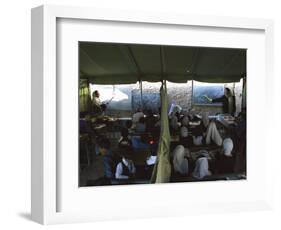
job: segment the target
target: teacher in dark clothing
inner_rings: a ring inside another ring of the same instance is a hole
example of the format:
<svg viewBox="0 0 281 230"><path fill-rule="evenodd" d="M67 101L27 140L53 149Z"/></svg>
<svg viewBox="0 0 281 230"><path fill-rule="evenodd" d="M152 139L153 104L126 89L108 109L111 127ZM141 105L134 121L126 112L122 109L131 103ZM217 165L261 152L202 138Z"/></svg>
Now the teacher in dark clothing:
<svg viewBox="0 0 281 230"><path fill-rule="evenodd" d="M203 96L209 101L213 103L221 102L223 105L223 113L225 113L233 115L236 111L236 105L235 96L234 96L229 88L225 88L225 91L223 96L218 98L213 98L215 99L210 98L206 95Z"/></svg>

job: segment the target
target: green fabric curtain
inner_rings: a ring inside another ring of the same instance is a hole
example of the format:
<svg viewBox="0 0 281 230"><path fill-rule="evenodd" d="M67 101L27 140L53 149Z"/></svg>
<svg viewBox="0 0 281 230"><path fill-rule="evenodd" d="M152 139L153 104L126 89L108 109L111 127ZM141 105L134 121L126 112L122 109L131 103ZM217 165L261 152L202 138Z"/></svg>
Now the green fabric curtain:
<svg viewBox="0 0 281 230"><path fill-rule="evenodd" d="M82 112L88 112L90 109L91 103L90 92L89 85L86 81L80 80L79 93L79 111Z"/></svg>
<svg viewBox="0 0 281 230"><path fill-rule="evenodd" d="M151 183L166 183L170 181L171 170L170 159L170 133L169 129L168 112L168 107L167 88L166 81L163 81L162 84L160 91L161 101L161 130L160 137L157 154L157 160L155 165L153 171L151 179Z"/></svg>

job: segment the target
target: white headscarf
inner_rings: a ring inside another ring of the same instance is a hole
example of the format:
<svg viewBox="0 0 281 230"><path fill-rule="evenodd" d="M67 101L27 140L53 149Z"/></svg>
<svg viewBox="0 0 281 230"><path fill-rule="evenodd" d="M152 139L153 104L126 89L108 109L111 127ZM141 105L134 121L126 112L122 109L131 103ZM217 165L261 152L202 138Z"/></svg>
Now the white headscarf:
<svg viewBox="0 0 281 230"><path fill-rule="evenodd" d="M140 111L138 113L137 111L134 115L133 113L132 121L134 124L138 123L141 117L144 117L144 113Z"/></svg>
<svg viewBox="0 0 281 230"><path fill-rule="evenodd" d="M231 138L226 138L225 140L224 138L223 145L223 154L226 156L232 156L231 151L232 153L233 147L233 142Z"/></svg>
<svg viewBox="0 0 281 230"><path fill-rule="evenodd" d="M188 135L188 131L187 127L183 126L182 126L180 130L180 136L183 137L187 137Z"/></svg>
<svg viewBox="0 0 281 230"><path fill-rule="evenodd" d="M209 124L209 116L208 118L209 114L208 112L203 112L202 117L202 121L205 127L207 128Z"/></svg>
<svg viewBox="0 0 281 230"><path fill-rule="evenodd" d="M197 159L195 168L192 174L194 178L200 179L205 178L203 177L207 176L211 175L211 172L209 170L208 159L206 157L202 157L202 158Z"/></svg>
<svg viewBox="0 0 281 230"><path fill-rule="evenodd" d="M188 174L188 161L185 157L185 150L184 146L180 145L178 145L175 149L173 153L173 162L174 170L179 173L182 174Z"/></svg>

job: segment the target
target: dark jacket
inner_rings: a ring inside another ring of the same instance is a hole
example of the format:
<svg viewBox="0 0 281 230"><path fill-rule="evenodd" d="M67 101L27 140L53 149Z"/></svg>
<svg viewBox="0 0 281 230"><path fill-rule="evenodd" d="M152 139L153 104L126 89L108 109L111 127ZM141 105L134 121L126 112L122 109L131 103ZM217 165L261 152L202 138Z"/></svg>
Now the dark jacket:
<svg viewBox="0 0 281 230"><path fill-rule="evenodd" d="M213 99L212 102L214 103L221 102L223 105L223 112L226 113L230 113L229 108L229 102L228 98L224 95L222 97ZM235 113L236 109L236 105L235 96L231 96L233 97L232 113L233 114Z"/></svg>

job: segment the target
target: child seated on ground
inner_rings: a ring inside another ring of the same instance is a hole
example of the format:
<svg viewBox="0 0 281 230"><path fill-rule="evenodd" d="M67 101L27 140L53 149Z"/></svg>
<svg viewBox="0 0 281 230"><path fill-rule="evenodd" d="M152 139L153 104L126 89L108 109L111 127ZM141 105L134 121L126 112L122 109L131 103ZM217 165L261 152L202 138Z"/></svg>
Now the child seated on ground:
<svg viewBox="0 0 281 230"><path fill-rule="evenodd" d="M177 132L180 126L180 124L177 116L173 114L170 119L170 127L172 132Z"/></svg>
<svg viewBox="0 0 281 230"><path fill-rule="evenodd" d="M223 142L220 155L219 153L218 155L217 164L217 169L218 173L223 173L221 174L228 173L233 173L234 171L234 167L235 159L232 152L234 146L233 142L231 138L225 138Z"/></svg>
<svg viewBox="0 0 281 230"><path fill-rule="evenodd" d="M209 170L209 166L208 157L206 156L202 156L197 159L195 164L195 168L192 174L193 177L197 179L203 179L204 177L212 175L211 171Z"/></svg>
<svg viewBox="0 0 281 230"><path fill-rule="evenodd" d="M145 119L146 118L142 117L139 119L139 122L137 122L135 128L136 132L141 133L145 132L146 128Z"/></svg>
<svg viewBox="0 0 281 230"><path fill-rule="evenodd" d="M179 144L185 146L183 147L187 148L193 145L193 141L192 136L190 136L188 132L188 128L186 126L182 126L180 129L180 135Z"/></svg>
<svg viewBox="0 0 281 230"><path fill-rule="evenodd" d="M150 108L148 111L147 109L147 116L145 118L145 132L153 132L153 131L155 127L156 121L157 123L157 117L155 117L153 112Z"/></svg>
<svg viewBox="0 0 281 230"><path fill-rule="evenodd" d="M208 151L203 149L204 150L200 150L198 153L197 159L196 159L194 171L193 170L192 176L197 179L203 179L204 177L212 175L212 174L209 168L209 163L210 155Z"/></svg>
<svg viewBox="0 0 281 230"><path fill-rule="evenodd" d="M218 173L223 174L228 173L232 173L234 168L234 158L232 154L233 144L233 142L231 138L225 138L222 144L221 151L218 155L215 166L216 166L215 172ZM209 153L205 150L201 150L198 158L196 162L195 168L193 174L192 174L194 178L199 179L203 179L204 177L212 175L209 166L210 153Z"/></svg>
<svg viewBox="0 0 281 230"><path fill-rule="evenodd" d="M174 171L179 174L182 175L187 175L189 170L188 161L188 156L189 150L184 148L184 146L182 145L177 145L173 152L173 163Z"/></svg>
<svg viewBox="0 0 281 230"><path fill-rule="evenodd" d="M132 149L129 147L123 147L121 148L120 149L120 154L122 157L121 161L117 164L115 175L115 178L118 179L128 179L133 178L135 177L136 169L136 168L132 160L130 159L132 155Z"/></svg>
<svg viewBox="0 0 281 230"><path fill-rule="evenodd" d="M96 156L99 160L100 158L99 164L103 164L98 166L103 169L103 172L100 173L104 176L102 176L95 182L93 183L96 185L103 185L110 184L110 178L111 180L114 176L113 169L114 171L114 159L113 154L110 147L110 140L104 137L100 137L98 140L96 147Z"/></svg>
<svg viewBox="0 0 281 230"><path fill-rule="evenodd" d="M132 142L132 146L134 151L146 150L150 148L149 141L149 135L146 133L144 133L139 136L132 136L131 140Z"/></svg>
<svg viewBox="0 0 281 230"><path fill-rule="evenodd" d="M127 128L122 128L121 131L121 137L118 143L119 148L123 148L121 147L126 146L132 147L132 142L129 137L129 133Z"/></svg>
<svg viewBox="0 0 281 230"><path fill-rule="evenodd" d="M223 140L217 128L215 121L211 121L210 123L209 121L207 128L206 126L206 131L204 131L205 127L202 123L194 129L192 133L193 143L195 146L208 145L212 144L212 143L218 146L221 146Z"/></svg>

